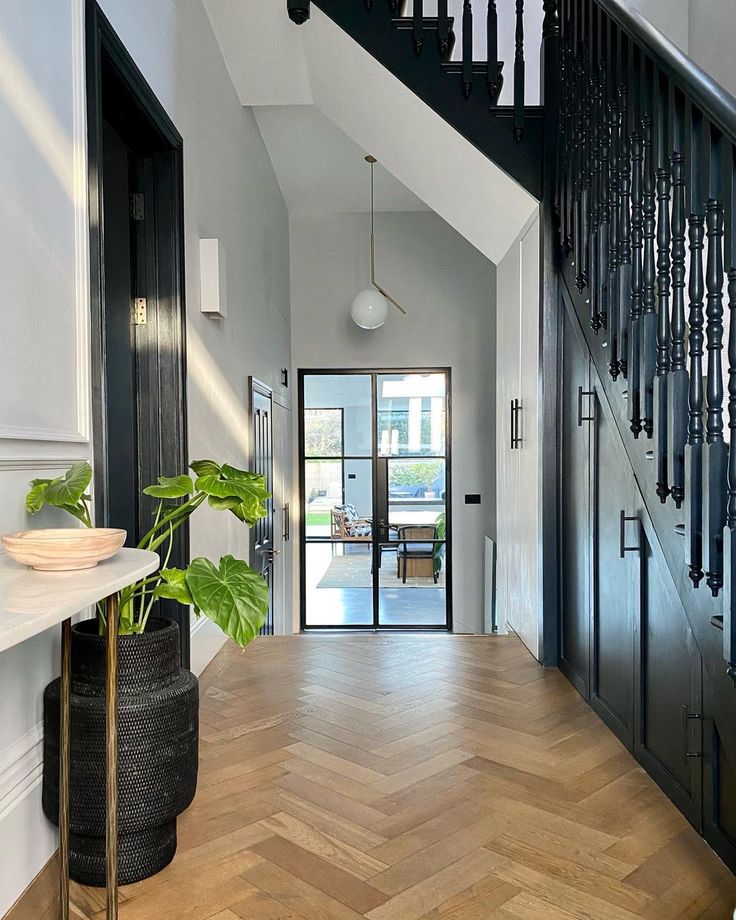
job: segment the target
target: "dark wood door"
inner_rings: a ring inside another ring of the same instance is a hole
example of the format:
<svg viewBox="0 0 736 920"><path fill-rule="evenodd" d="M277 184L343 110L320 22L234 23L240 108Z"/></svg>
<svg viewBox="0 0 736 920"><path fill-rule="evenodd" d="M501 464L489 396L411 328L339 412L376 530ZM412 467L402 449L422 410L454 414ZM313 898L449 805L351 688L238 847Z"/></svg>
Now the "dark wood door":
<svg viewBox="0 0 736 920"><path fill-rule="evenodd" d="M702 665L699 651L665 560L642 534L641 631L640 635L637 684L640 689L636 717L637 756L648 771L673 800L695 827L702 828Z"/></svg>
<svg viewBox="0 0 736 920"><path fill-rule="evenodd" d="M562 419L561 498L561 587L562 597L560 621L560 667L584 698L589 699L590 667L590 568L591 550L590 527L590 423L592 407L589 360L584 345L579 341L577 331L563 307L564 318L563 333Z"/></svg>
<svg viewBox="0 0 736 920"><path fill-rule="evenodd" d="M634 511L638 499L630 467L613 422L606 416L597 394L594 399L596 421L593 454L593 623L591 673L591 704L607 724L631 750L634 746L635 657L634 653L635 627L639 614L641 525Z"/></svg>
<svg viewBox="0 0 736 920"><path fill-rule="evenodd" d="M252 387L252 410L253 432L252 471L264 476L268 491L273 493L273 447L272 424L272 395L268 388L254 381ZM273 575L274 557L278 551L274 546L273 499L268 499L267 504L267 515L256 523L251 532L252 536L254 565L263 575L269 585L269 606L266 622L262 630L262 634L272 635L274 631L274 621L273 598L274 594Z"/></svg>

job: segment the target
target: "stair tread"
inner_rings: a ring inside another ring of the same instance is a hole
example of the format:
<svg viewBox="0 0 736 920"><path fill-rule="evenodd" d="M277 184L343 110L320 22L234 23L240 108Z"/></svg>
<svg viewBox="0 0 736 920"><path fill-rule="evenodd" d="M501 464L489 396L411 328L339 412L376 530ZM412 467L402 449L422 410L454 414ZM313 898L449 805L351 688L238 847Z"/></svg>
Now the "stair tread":
<svg viewBox="0 0 736 920"><path fill-rule="evenodd" d="M413 30L414 26L414 21L412 17L392 17L391 22L397 29ZM423 28L426 30L439 30L439 21L438 17L431 17L425 16L423 19ZM448 33L453 34L454 17L448 17Z"/></svg>
<svg viewBox="0 0 736 920"><path fill-rule="evenodd" d="M463 61L442 61L441 66L444 71L451 74L461 74L463 70ZM471 63L472 74L486 74L488 67L488 62L484 61L475 61ZM499 75L504 67L504 61L497 61Z"/></svg>

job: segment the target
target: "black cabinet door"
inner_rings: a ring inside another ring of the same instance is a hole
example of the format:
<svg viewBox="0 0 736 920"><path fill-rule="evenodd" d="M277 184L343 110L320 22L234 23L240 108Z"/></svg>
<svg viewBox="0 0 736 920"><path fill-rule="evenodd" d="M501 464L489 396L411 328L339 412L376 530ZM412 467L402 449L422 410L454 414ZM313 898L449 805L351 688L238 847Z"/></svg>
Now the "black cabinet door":
<svg viewBox="0 0 736 920"><path fill-rule="evenodd" d="M637 683L639 690L636 725L638 759L696 828L701 829L702 803L702 668L701 657L681 602L664 559L642 534L641 624Z"/></svg>
<svg viewBox="0 0 736 920"><path fill-rule="evenodd" d="M592 408L590 389L590 369L587 349L579 339L577 330L563 306L562 392L561 521L561 564L560 575L562 598L560 618L560 668L584 698L589 700L590 684L590 561L591 557L590 520L590 423Z"/></svg>
<svg viewBox="0 0 736 920"><path fill-rule="evenodd" d="M591 704L606 723L631 750L634 745L635 626L639 611L641 526L635 512L638 503L632 472L613 421L607 419L596 393L593 454L593 614L591 677Z"/></svg>

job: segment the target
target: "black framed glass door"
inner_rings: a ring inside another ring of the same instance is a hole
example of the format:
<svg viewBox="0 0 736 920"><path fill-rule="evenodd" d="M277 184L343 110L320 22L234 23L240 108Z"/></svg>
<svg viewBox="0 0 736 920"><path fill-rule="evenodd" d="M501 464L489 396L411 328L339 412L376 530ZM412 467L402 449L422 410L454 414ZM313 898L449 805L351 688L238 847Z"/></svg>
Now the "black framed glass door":
<svg viewBox="0 0 736 920"><path fill-rule="evenodd" d="M299 377L300 416L301 556L301 628L451 629L450 528L450 412L449 371L444 369L300 371Z"/></svg>

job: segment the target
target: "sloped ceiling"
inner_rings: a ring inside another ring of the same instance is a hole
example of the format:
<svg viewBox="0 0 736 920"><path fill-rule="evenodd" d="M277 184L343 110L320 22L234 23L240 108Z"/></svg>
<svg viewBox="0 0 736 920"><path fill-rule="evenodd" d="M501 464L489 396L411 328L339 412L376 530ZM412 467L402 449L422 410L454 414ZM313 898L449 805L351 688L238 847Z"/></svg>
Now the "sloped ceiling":
<svg viewBox="0 0 736 920"><path fill-rule="evenodd" d="M420 210L423 202L497 265L539 208L535 199L452 128L313 5L311 21L299 28L289 22L282 0L203 0L241 103L256 107L261 130L288 206L298 211L368 210L367 168L361 158L371 152L385 168L377 174L379 208L386 210Z"/></svg>
<svg viewBox="0 0 736 920"><path fill-rule="evenodd" d="M370 171L365 159L366 152L337 127L315 106L268 106L254 109L257 121L271 158L284 198L291 213L328 211L335 212L359 212L368 210L370 203ZM375 167L375 198L377 211L413 211L428 210L428 206L378 163Z"/></svg>

